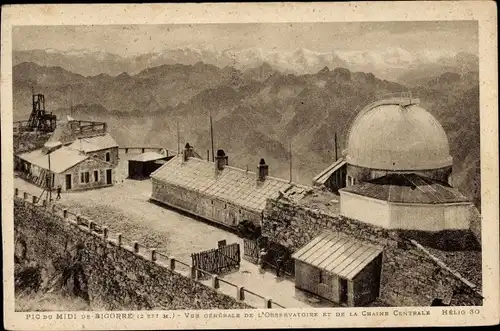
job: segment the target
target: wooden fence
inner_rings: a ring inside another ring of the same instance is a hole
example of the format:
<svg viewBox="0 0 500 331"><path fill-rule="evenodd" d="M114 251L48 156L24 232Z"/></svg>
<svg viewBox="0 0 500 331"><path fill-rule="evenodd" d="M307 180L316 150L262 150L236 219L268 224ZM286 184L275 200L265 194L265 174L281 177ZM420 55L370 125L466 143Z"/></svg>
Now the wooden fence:
<svg viewBox="0 0 500 331"><path fill-rule="evenodd" d="M248 261L255 264L258 262L259 254L259 247L257 241L245 238L244 241L244 251L243 258Z"/></svg>
<svg viewBox="0 0 500 331"><path fill-rule="evenodd" d="M267 240L263 240L262 246L260 246L258 241L245 238L244 241L244 251L243 258L248 261L252 263L258 263L260 252L261 247L265 247L267 252L263 262L266 267L273 269L277 269L278 260L281 260L281 272L288 276L293 277L295 273L295 266L294 261L291 257L291 253L285 247L281 245Z"/></svg>
<svg viewBox="0 0 500 331"><path fill-rule="evenodd" d="M206 271L210 273L219 275L228 273L237 269L238 269L241 261L240 254L240 246L237 242L229 245L225 245L218 248L192 254L192 265L199 269ZM200 273L199 278L204 277Z"/></svg>

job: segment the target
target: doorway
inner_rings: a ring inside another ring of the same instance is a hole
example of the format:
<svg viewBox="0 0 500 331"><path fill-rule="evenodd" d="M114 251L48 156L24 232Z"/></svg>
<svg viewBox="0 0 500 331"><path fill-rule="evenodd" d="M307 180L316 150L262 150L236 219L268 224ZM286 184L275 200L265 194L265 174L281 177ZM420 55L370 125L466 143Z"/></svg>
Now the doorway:
<svg viewBox="0 0 500 331"><path fill-rule="evenodd" d="M71 190L72 186L72 178L71 174L66 174L65 179L66 186L66 190Z"/></svg>
<svg viewBox="0 0 500 331"><path fill-rule="evenodd" d="M340 293L339 298L340 304L347 305L348 303L348 283L346 279L344 279L340 278L340 284L339 289Z"/></svg>
<svg viewBox="0 0 500 331"><path fill-rule="evenodd" d="M106 172L106 183L108 184L112 184L112 169L107 169Z"/></svg>

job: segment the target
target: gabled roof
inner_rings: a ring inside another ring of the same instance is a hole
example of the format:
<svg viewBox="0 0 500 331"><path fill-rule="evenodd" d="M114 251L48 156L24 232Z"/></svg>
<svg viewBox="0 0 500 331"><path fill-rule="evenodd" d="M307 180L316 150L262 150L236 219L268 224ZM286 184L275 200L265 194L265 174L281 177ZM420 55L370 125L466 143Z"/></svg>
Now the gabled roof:
<svg viewBox="0 0 500 331"><path fill-rule="evenodd" d="M412 203L417 204L419 203L430 204L470 202L462 193L445 183L412 173L406 174L400 174L394 173L378 178L341 189L340 192L348 192L380 200L397 203Z"/></svg>
<svg viewBox="0 0 500 331"><path fill-rule="evenodd" d="M324 270L341 277L345 279L352 279L372 261L383 252L382 248L363 242L343 234L324 232L293 254L292 258Z"/></svg>
<svg viewBox="0 0 500 331"><path fill-rule="evenodd" d="M233 167L227 166L216 175L215 163L193 157L183 162L182 156L176 156L157 170L150 176L154 179L207 195L217 199L229 202L247 209L260 212L264 209L268 198L279 198L279 191L289 194L292 190L303 192L305 188L288 182L284 180L268 176L263 182L257 182L256 173Z"/></svg>
<svg viewBox="0 0 500 331"><path fill-rule="evenodd" d="M313 183L316 184L323 184L339 169L346 164L346 161L342 158L340 158L324 170L319 174L313 178Z"/></svg>
<svg viewBox="0 0 500 331"><path fill-rule="evenodd" d="M88 138L81 138L77 139L70 145L69 145L71 149L81 150L87 153L115 147L118 147L118 145L114 139L113 139L109 133L105 133L105 134L92 137Z"/></svg>
<svg viewBox="0 0 500 331"><path fill-rule="evenodd" d="M85 155L76 150L71 149L67 147L61 147L50 154L50 170L55 173L61 173L70 168L89 158ZM38 149L30 152L17 155L22 159L32 164L44 169L49 170L49 156L42 149Z"/></svg>
<svg viewBox="0 0 500 331"><path fill-rule="evenodd" d="M129 161L136 161L145 162L159 160L167 157L167 156L154 152L146 152L129 159Z"/></svg>

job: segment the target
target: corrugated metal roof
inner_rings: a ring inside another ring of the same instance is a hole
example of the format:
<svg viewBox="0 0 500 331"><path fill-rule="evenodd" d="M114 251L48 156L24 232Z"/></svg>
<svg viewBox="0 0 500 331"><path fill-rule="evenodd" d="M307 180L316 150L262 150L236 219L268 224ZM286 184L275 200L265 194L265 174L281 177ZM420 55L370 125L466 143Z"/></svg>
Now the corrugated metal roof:
<svg viewBox="0 0 500 331"><path fill-rule="evenodd" d="M101 150L111 148L119 146L114 139L113 139L109 133L104 134L88 138L80 138L75 140L70 146L72 149L81 150L87 153Z"/></svg>
<svg viewBox="0 0 500 331"><path fill-rule="evenodd" d="M67 147L61 147L50 154L50 170L55 173L60 173L70 168L87 159L89 157L76 150L71 149ZM32 164L47 170L49 170L49 159L48 155L44 153L42 149L38 149L27 153L20 154L19 157L24 160Z"/></svg>
<svg viewBox="0 0 500 331"><path fill-rule="evenodd" d="M166 158L166 156L155 152L147 152L140 154L128 160L144 162L158 160L165 158Z"/></svg>
<svg viewBox="0 0 500 331"><path fill-rule="evenodd" d="M349 192L381 200L398 203L417 203L434 204L445 203L470 202L462 193L445 183L441 182L412 173L408 174L391 174L375 179L344 188L339 191L344 192Z"/></svg>
<svg viewBox="0 0 500 331"><path fill-rule="evenodd" d="M346 164L346 161L342 158L340 159L339 159L319 174L313 178L313 183L320 184L324 184L332 175L334 173L339 169Z"/></svg>
<svg viewBox="0 0 500 331"><path fill-rule="evenodd" d="M228 166L222 171L215 175L215 163L196 158L190 158L186 161L182 163L182 157L176 156L152 174L152 178L191 190L199 192L213 197L242 207L248 209L260 212L264 209L267 198L277 198L280 191L284 191L288 189L287 193L291 193L290 186L301 192L305 189L287 182L287 181L271 177L267 177L265 181L259 183L256 179L256 173Z"/></svg>
<svg viewBox="0 0 500 331"><path fill-rule="evenodd" d="M375 246L358 240L339 233L332 233L324 232L292 255L293 258L314 266L346 279L352 279L383 251L381 248Z"/></svg>

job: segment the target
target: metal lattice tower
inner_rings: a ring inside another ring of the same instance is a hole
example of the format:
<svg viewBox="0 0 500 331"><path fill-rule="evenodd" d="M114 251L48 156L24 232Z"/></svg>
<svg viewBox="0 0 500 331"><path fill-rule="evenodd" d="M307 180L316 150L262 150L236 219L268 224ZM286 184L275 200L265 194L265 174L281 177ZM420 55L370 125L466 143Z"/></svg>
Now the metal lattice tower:
<svg viewBox="0 0 500 331"><path fill-rule="evenodd" d="M51 113L47 113L45 109L45 99L43 94L36 94L32 93L32 111L29 118L27 126L29 130L34 131L51 132L55 130L56 124L56 116Z"/></svg>

